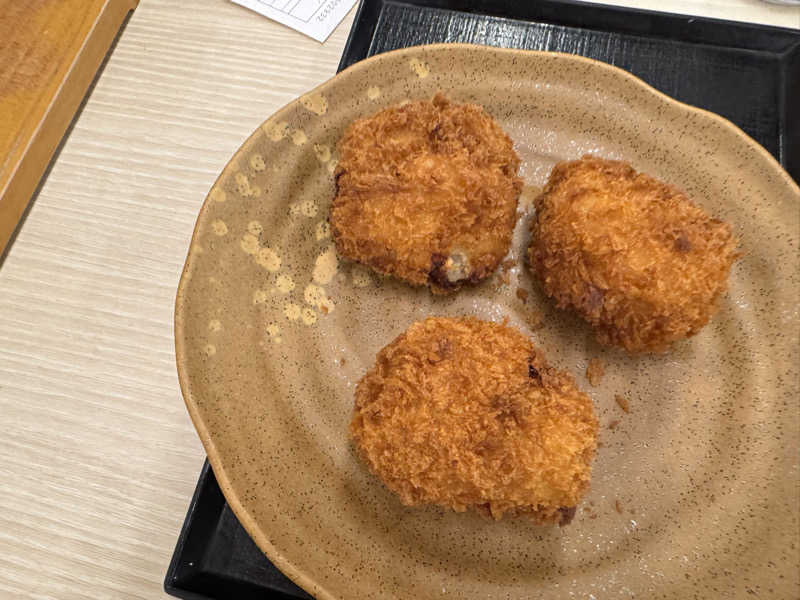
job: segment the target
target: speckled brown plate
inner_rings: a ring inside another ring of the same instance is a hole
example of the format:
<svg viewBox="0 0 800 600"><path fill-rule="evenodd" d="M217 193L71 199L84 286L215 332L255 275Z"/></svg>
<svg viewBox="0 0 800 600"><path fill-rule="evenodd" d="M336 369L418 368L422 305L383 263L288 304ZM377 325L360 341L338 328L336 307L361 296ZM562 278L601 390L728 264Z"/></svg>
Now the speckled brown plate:
<svg viewBox="0 0 800 600"><path fill-rule="evenodd" d="M277 566L318 599L521 598L733 597L796 598L800 593L798 567L798 334L800 190L770 155L727 120L667 98L622 70L577 56L458 45L439 45L392 52L363 61L278 112L247 140L222 173L201 210L177 296L176 341L179 376L186 403L227 500L249 533ZM404 507L358 462L346 438L354 387L383 345L424 315L460 315L509 320L532 336L556 365L573 373L594 400L602 428L591 491L568 528L537 527L525 521L490 522L474 515ZM500 277L451 297L435 297L336 260L326 222L333 189L336 141L350 121L393 103L430 96L443 89L455 100L480 103L507 129L523 159L522 175L529 186L523 194L507 286ZM632 357L596 346L583 323L550 307L520 264L533 196L555 162L589 152L630 161L635 167L681 187L716 216L732 222L745 254L732 271L729 291L711 325L666 355ZM608 373L595 388L583 376L589 358L603 358ZM627 415L615 404L615 394L630 401ZM530 292L527 306L516 295L518 287Z"/></svg>

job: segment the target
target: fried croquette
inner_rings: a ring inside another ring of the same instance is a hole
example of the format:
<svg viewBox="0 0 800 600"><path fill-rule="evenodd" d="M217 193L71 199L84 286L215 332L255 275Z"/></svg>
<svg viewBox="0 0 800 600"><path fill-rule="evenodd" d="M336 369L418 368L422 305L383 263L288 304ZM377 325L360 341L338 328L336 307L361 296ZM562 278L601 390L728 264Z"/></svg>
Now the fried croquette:
<svg viewBox="0 0 800 600"><path fill-rule="evenodd" d="M508 251L516 218L516 209L522 183L517 174L520 162L509 138L495 121L478 105L452 103L438 93L431 101L418 101L388 108L371 117L358 120L348 128L338 146L339 160L335 175L337 189L330 215L332 235L340 255L416 285L430 285L435 293L450 293L465 283L476 283L491 275Z"/></svg>
<svg viewBox="0 0 800 600"><path fill-rule="evenodd" d="M559 308L573 308L594 327L599 343L622 346L630 352L666 350L671 343L697 333L709 320L717 307L717 300L726 289L729 272L737 255L736 244L729 225L711 217L678 189L636 171L627 163L586 156L580 160L560 163L554 168L544 191L535 201L536 213L531 226L532 237L528 255L531 269L541 282L545 293L556 301Z"/></svg>
<svg viewBox="0 0 800 600"><path fill-rule="evenodd" d="M588 487L598 425L590 398L579 390L571 376L549 366L541 352L521 332L506 325L469 318L429 318L414 325L378 353L377 362L356 387L354 415L349 429L358 452L373 473L408 506L434 504L460 512L470 509L498 520L504 515L523 516L541 524L567 524L574 514L576 505Z"/></svg>

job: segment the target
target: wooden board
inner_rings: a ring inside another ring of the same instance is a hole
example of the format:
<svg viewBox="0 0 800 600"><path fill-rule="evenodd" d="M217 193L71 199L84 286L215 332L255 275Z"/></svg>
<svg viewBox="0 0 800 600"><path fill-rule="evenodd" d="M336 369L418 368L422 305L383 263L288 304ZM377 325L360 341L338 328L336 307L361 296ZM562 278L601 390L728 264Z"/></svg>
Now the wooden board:
<svg viewBox="0 0 800 600"><path fill-rule="evenodd" d="M128 13L136 7L137 0L0 0L0 133L0 254L4 250L40 178L77 109L118 30Z"/></svg>

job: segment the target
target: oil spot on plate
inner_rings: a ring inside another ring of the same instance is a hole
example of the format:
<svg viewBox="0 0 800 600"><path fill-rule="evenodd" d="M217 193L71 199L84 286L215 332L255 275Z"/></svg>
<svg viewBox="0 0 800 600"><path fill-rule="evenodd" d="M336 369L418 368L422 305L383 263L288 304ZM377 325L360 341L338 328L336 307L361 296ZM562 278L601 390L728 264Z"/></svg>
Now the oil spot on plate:
<svg viewBox="0 0 800 600"><path fill-rule="evenodd" d="M429 66L424 62L417 58L413 58L409 61L409 65L412 71L420 78L426 78L429 74Z"/></svg>
<svg viewBox="0 0 800 600"><path fill-rule="evenodd" d="M294 216L301 214L310 218L316 216L318 209L317 205L313 200L307 199L290 204L290 214Z"/></svg>
<svg viewBox="0 0 800 600"><path fill-rule="evenodd" d="M326 298L326 294L324 288L313 284L308 284L304 291L304 299L306 303L316 307L320 305L321 301Z"/></svg>
<svg viewBox="0 0 800 600"><path fill-rule="evenodd" d="M328 297L324 287L312 284L307 285L304 291L304 299L306 303L316 308L323 310L327 313L334 311L334 304Z"/></svg>
<svg viewBox="0 0 800 600"><path fill-rule="evenodd" d="M228 228L224 221L218 219L213 221L211 225L214 233L218 236L225 236L228 232Z"/></svg>
<svg viewBox="0 0 800 600"><path fill-rule="evenodd" d="M261 247L255 255L256 263L271 272L275 272L279 270L281 265L281 260L277 253L272 249L268 247Z"/></svg>
<svg viewBox="0 0 800 600"><path fill-rule="evenodd" d="M317 320L317 315L314 310L308 308L304 308L301 313L302 319L304 324L309 325L313 325Z"/></svg>
<svg viewBox="0 0 800 600"><path fill-rule="evenodd" d="M284 305L284 314L286 318L290 320L295 321L299 319L301 315L301 307L294 303L289 302Z"/></svg>
<svg viewBox="0 0 800 600"><path fill-rule="evenodd" d="M250 255L254 254L259 251L260 246L258 238L254 235L250 233L245 233L240 241L240 246L244 252Z"/></svg>
<svg viewBox="0 0 800 600"><path fill-rule="evenodd" d="M287 275L281 275L277 278L276 285L277 289L282 293L286 294L292 291L295 287L294 281L291 276Z"/></svg>
<svg viewBox="0 0 800 600"><path fill-rule="evenodd" d="M269 139L275 142L279 141L288 135L289 128L288 123L284 121L278 122L268 122L262 125L262 129Z"/></svg>
<svg viewBox="0 0 800 600"><path fill-rule="evenodd" d="M251 186L247 176L241 172L237 172L234 177L236 184L236 192L243 197L258 197L261 193L261 189L257 186Z"/></svg>
<svg viewBox="0 0 800 600"><path fill-rule="evenodd" d="M249 233L255 236L260 236L263 231L263 227L259 221L252 220L248 223L247 228Z"/></svg>
<svg viewBox="0 0 800 600"><path fill-rule="evenodd" d="M249 163L252 169L257 172L263 171L265 168L265 163L263 157L259 154L255 154L251 156Z"/></svg>
<svg viewBox="0 0 800 600"><path fill-rule="evenodd" d="M294 145L299 146L305 144L307 140L307 137L303 130L297 129L291 133L291 138Z"/></svg>
<svg viewBox="0 0 800 600"><path fill-rule="evenodd" d="M338 268L338 260L335 248L331 245L325 250L315 259L315 263L312 274L313 281L321 285L326 285L332 280Z"/></svg>
<svg viewBox="0 0 800 600"><path fill-rule="evenodd" d="M313 148L316 155L318 159L321 163L326 163L330 160L331 156L331 152L329 146L325 144L314 144Z"/></svg>
<svg viewBox="0 0 800 600"><path fill-rule="evenodd" d="M273 343L278 344L282 342L282 338L280 336L281 329L275 324L269 324L266 328L267 333Z"/></svg>
<svg viewBox="0 0 800 600"><path fill-rule="evenodd" d="M301 105L308 110L318 115L322 115L326 113L328 108L328 103L326 98L320 93L311 93L313 94L308 94L300 98Z"/></svg>

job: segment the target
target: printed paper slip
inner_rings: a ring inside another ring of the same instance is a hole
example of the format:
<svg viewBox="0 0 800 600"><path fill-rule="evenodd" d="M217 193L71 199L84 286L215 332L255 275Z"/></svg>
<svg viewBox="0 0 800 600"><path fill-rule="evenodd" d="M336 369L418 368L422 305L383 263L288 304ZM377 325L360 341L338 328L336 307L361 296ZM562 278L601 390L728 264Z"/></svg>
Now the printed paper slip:
<svg viewBox="0 0 800 600"><path fill-rule="evenodd" d="M309 36L318 41L323 42L346 15L357 0L232 0L236 3L251 9L267 17Z"/></svg>

